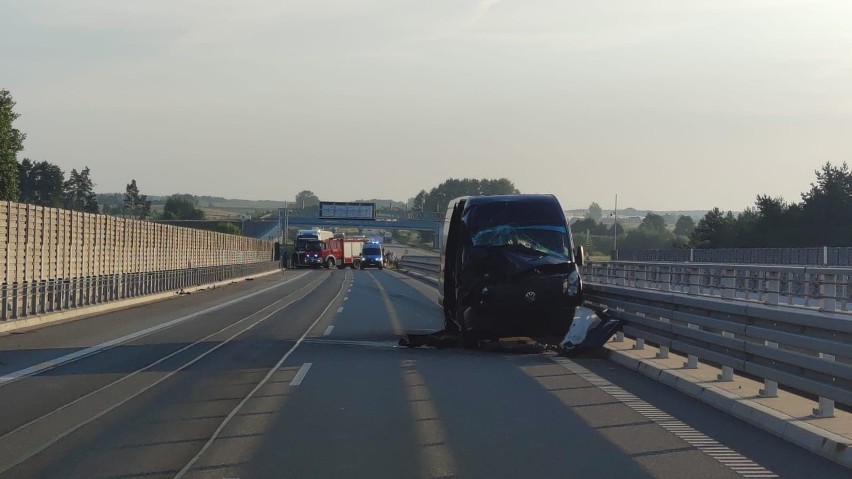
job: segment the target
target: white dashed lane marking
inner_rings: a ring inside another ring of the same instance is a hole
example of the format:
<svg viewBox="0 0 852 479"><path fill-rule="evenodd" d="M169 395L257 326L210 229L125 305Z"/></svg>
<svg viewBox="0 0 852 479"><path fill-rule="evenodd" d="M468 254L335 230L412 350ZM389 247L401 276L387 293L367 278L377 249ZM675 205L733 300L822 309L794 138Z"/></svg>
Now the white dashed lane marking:
<svg viewBox="0 0 852 479"><path fill-rule="evenodd" d="M298 371L294 378L290 381L290 386L296 386L300 385L306 376L312 365L312 363L304 363Z"/></svg>
<svg viewBox="0 0 852 479"><path fill-rule="evenodd" d="M637 412L687 443L708 455L745 478L754 479L767 479L778 478L778 475L671 416L576 363L568 359L551 357L551 359Z"/></svg>

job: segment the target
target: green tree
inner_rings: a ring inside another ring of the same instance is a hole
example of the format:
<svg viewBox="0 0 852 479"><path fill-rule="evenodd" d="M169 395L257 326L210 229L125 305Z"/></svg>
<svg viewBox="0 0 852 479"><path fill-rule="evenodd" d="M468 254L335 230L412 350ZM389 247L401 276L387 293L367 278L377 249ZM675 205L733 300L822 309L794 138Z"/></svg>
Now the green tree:
<svg viewBox="0 0 852 479"><path fill-rule="evenodd" d="M17 153L23 150L23 145L26 135L13 127L13 123L20 115L14 111L15 103L9 91L4 89L0 89L0 200L17 201L19 197L19 172L17 158Z"/></svg>
<svg viewBox="0 0 852 479"><path fill-rule="evenodd" d="M195 203L185 195L173 195L166 199L162 216L163 220L202 220L206 217L203 211L195 207Z"/></svg>
<svg viewBox="0 0 852 479"><path fill-rule="evenodd" d="M600 221L603 216L603 211L600 205L596 202L592 202L589 207L587 217L595 221Z"/></svg>
<svg viewBox="0 0 852 479"><path fill-rule="evenodd" d="M422 211L444 213L450 200L463 196L492 195L515 194L520 193L511 181L505 178L493 179L451 179L445 181L425 194L423 198Z"/></svg>
<svg viewBox="0 0 852 479"><path fill-rule="evenodd" d="M667 232L666 224L664 218L661 216L651 212L648 212L646 216L639 225L638 229L644 231L651 233L660 233Z"/></svg>
<svg viewBox="0 0 852 479"><path fill-rule="evenodd" d="M677 220L674 229L674 234L677 236L682 236L689 237L695 229L695 222L691 216L681 215Z"/></svg>
<svg viewBox="0 0 852 479"><path fill-rule="evenodd" d="M73 168L68 178L63 185L63 204L65 208L73 210L94 213L99 213L97 197L93 190L94 184L90 176L90 170L87 165L83 170L79 172Z"/></svg>
<svg viewBox="0 0 852 479"><path fill-rule="evenodd" d="M147 199L147 195L140 195L138 187L135 179L132 179L130 184L127 184L125 193L123 197L123 212L133 218L144 219L151 215L151 201Z"/></svg>
<svg viewBox="0 0 852 479"><path fill-rule="evenodd" d="M425 190L421 190L416 196L411 199L411 211L424 211L425 204L426 198L428 194Z"/></svg>
<svg viewBox="0 0 852 479"><path fill-rule="evenodd" d="M297 207L306 208L318 207L320 201L318 197L311 191L307 190L303 190L296 195L295 200Z"/></svg>
<svg viewBox="0 0 852 479"><path fill-rule="evenodd" d="M725 216L718 208L714 208L707 213L698 223L695 230L691 236L690 241L692 246L698 248L723 248L735 246L735 229L736 221L730 211Z"/></svg>
<svg viewBox="0 0 852 479"><path fill-rule="evenodd" d="M667 249L672 248L675 238L674 234L666 230L655 230L651 228L640 228L642 227L627 232L623 239L619 240L619 249L631 250L642 249Z"/></svg>
<svg viewBox="0 0 852 479"><path fill-rule="evenodd" d="M846 163L836 167L827 162L820 170L814 171L817 177L816 182L811 184L810 190L802 195L801 214L803 222L801 231L807 233L807 239L803 241L803 246L847 246L852 245L852 173Z"/></svg>
<svg viewBox="0 0 852 479"><path fill-rule="evenodd" d="M65 180L63 171L56 165L51 164L45 161L34 163L26 157L19 166L19 201L25 203L48 207L61 207L63 200L63 187Z"/></svg>
<svg viewBox="0 0 852 479"><path fill-rule="evenodd" d="M227 234L240 235L241 233L240 227L232 223L226 222L219 222L214 225L211 230L214 231Z"/></svg>

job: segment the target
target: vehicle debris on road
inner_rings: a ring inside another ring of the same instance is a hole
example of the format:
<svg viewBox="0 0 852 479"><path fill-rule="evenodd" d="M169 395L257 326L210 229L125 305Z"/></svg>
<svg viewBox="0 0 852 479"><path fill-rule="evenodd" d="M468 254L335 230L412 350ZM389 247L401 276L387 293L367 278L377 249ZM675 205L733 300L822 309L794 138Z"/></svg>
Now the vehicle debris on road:
<svg viewBox="0 0 852 479"><path fill-rule="evenodd" d="M597 307L581 306L577 308L566 336L557 342L543 338L499 338L477 341L475 349L504 351L507 349L522 350L530 352L554 351L562 355L575 355L582 352L601 348L623 325L623 321L610 316L607 310ZM399 345L410 348L427 347L438 349L455 348L465 346L460 332L444 330L426 333L407 333L399 339Z"/></svg>

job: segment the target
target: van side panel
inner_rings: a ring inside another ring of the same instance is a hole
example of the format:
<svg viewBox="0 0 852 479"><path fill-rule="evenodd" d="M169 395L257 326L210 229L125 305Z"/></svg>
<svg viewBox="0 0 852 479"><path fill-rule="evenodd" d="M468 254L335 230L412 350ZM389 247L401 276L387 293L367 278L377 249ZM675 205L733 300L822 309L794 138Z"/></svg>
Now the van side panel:
<svg viewBox="0 0 852 479"><path fill-rule="evenodd" d="M441 246L438 279L438 305L444 306L445 286L447 282L447 274L453 275L453 268L448 268L447 257L448 244L452 241L456 241L455 236L451 236L451 231L456 231L458 227L452 228L454 217L457 224L461 217L461 212L464 207L466 197L460 197L449 202L441 233ZM449 251L453 252L452 245ZM450 259L453 259L451 254Z"/></svg>

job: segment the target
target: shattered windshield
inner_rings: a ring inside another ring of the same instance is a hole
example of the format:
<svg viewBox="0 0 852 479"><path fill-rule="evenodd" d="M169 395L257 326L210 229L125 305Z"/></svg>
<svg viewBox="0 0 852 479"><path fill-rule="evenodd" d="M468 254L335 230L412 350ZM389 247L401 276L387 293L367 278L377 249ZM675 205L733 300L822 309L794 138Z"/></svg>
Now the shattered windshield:
<svg viewBox="0 0 852 479"><path fill-rule="evenodd" d="M552 255L569 259L571 255L571 243L564 217L557 204L550 202L528 202L506 201L473 205L466 215L466 221L472 244L476 246L513 246L546 255Z"/></svg>
<svg viewBox="0 0 852 479"><path fill-rule="evenodd" d="M472 236L472 245L477 246L515 246L543 254L559 256L566 258L570 258L570 249L567 245L567 231L564 226L550 225L498 225L489 228L483 229Z"/></svg>

